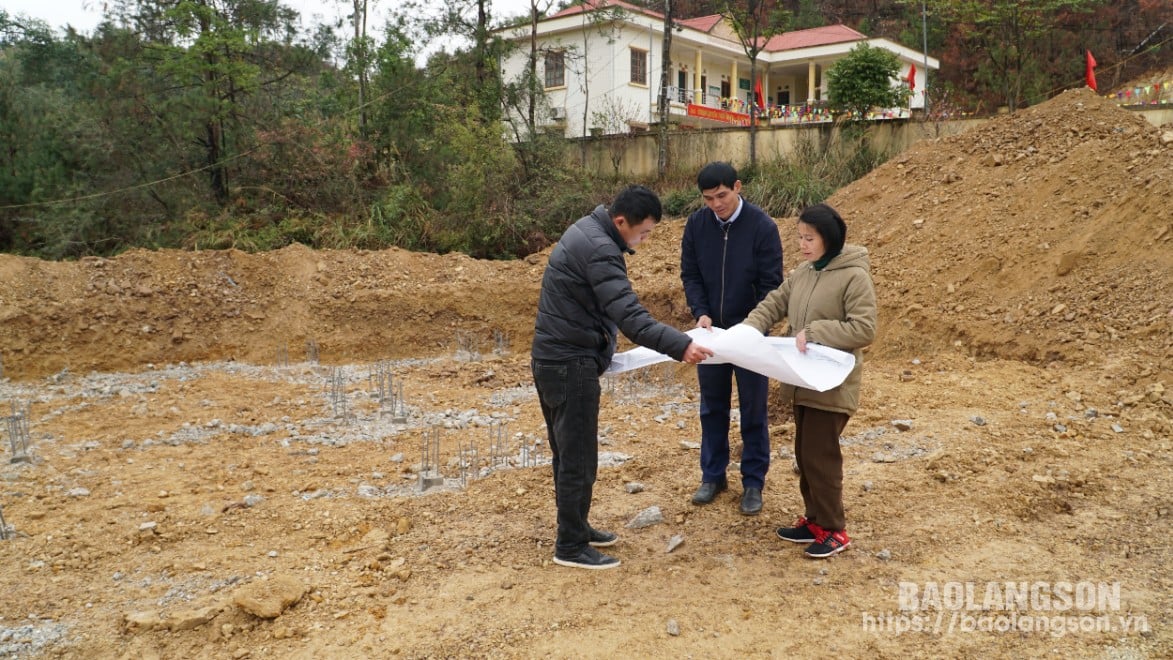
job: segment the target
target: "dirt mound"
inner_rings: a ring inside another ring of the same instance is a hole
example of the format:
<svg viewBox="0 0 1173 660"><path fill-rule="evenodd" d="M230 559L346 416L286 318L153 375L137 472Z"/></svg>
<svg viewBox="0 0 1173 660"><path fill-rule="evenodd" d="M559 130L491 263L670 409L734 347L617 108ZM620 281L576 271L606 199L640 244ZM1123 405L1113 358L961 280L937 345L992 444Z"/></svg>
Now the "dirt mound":
<svg viewBox="0 0 1173 660"><path fill-rule="evenodd" d="M112 259L88 258L76 263L53 263L8 256L0 256L0 356L8 376L19 378L49 374L66 368L73 371L125 369L151 363L229 359L272 365L282 353L296 361L312 350L326 363L421 355L453 348L461 332L475 336L479 345L491 347L493 329L515 338L532 332L532 316L542 268L527 262L485 262L456 253L443 256L392 249L376 252L312 251L297 244L272 253L153 251L136 250Z"/></svg>
<svg viewBox="0 0 1173 660"><path fill-rule="evenodd" d="M1044 104L990 122L958 136L919 143L892 162L845 189L832 200L858 228L854 237L873 249L876 279L884 283L886 319L876 347L880 351L913 350L921 342L935 346L959 340L977 355L1036 360L1095 360L1124 343L1144 350L1143 361L1170 356L1173 297L1153 293L1173 291L1173 218L1168 201L1173 193L1173 144L1142 118L1086 91L1069 91Z"/></svg>

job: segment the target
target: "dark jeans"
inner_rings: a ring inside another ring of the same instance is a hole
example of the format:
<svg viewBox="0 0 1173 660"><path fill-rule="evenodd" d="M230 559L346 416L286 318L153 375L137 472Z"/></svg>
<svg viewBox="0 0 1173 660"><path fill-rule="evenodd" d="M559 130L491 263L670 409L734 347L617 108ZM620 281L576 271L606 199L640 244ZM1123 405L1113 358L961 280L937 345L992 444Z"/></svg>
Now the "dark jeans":
<svg viewBox="0 0 1173 660"><path fill-rule="evenodd" d="M846 523L842 497L843 481L843 463L840 445L840 437L849 420L849 415L798 405L794 405L795 427L795 457L800 470L800 490L804 504L804 517L827 530L836 531L845 529Z"/></svg>
<svg viewBox="0 0 1173 660"><path fill-rule="evenodd" d="M600 400L600 388L597 362L589 357L563 362L531 361L531 368L545 421L551 451L557 509L557 535L555 554L562 557L573 557L588 546L590 530L588 520L598 463L597 429Z"/></svg>
<svg viewBox="0 0 1173 660"><path fill-rule="evenodd" d="M697 374L701 397L700 406L700 418L702 430L701 457L702 481L718 483L726 479L726 469L730 460L729 436L732 383L736 377L741 417L740 423L742 442L741 471L743 487L763 488L770 461L770 451L767 412L768 377L730 364L698 365Z"/></svg>

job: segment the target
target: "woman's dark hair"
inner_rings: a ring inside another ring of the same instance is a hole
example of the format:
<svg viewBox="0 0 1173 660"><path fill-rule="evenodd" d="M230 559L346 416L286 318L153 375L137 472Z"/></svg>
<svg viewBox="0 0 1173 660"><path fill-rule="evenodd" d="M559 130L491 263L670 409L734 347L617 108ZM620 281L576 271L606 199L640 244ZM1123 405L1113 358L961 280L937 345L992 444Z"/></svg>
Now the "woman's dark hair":
<svg viewBox="0 0 1173 660"><path fill-rule="evenodd" d="M802 211L799 217L799 221L813 227L823 240L825 251L824 258L829 260L840 253L845 243L847 228L845 222L836 210L826 204L817 204L808 207Z"/></svg>

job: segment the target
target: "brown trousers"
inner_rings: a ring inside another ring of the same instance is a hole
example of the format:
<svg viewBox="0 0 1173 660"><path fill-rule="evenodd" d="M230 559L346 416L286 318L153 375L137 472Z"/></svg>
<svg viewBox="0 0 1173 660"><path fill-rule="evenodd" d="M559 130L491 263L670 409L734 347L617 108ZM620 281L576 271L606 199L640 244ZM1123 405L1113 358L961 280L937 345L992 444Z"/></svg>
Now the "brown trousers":
<svg viewBox="0 0 1173 660"><path fill-rule="evenodd" d="M832 412L795 404L794 413L796 430L794 448L796 459L800 472L800 489L805 509L805 517L810 521L829 531L845 530L846 523L842 497L843 483L843 463L839 439L850 417L844 413Z"/></svg>

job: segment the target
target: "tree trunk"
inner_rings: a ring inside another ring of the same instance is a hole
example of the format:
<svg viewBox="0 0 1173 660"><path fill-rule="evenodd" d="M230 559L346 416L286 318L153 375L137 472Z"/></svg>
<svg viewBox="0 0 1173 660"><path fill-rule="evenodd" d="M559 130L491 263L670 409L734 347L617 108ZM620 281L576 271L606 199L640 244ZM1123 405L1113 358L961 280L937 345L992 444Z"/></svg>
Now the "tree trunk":
<svg viewBox="0 0 1173 660"><path fill-rule="evenodd" d="M757 125L756 81L756 51L751 59L750 74L750 85L751 89L750 94L750 138L749 145L751 170L756 168L756 147Z"/></svg>
<svg viewBox="0 0 1173 660"><path fill-rule="evenodd" d="M476 32L476 60L474 64L477 78L479 85L479 89L484 90L487 76L486 58L488 49L487 45L488 23L488 17L485 5L485 0L478 0L477 6L478 14Z"/></svg>
<svg viewBox="0 0 1173 660"><path fill-rule="evenodd" d="M671 0L665 0L665 9L664 32L662 54L662 69L659 102L660 117L659 122L659 143L657 167L658 179L662 181L666 178L668 164L668 137L670 103L668 89L669 85L670 55L672 36L672 7Z"/></svg>
<svg viewBox="0 0 1173 660"><path fill-rule="evenodd" d="M213 120L208 122L206 126L207 138L207 160L209 167L209 178L214 197L221 206L226 205L228 201L227 176L226 169L221 160L223 156L223 127L220 120Z"/></svg>
<svg viewBox="0 0 1173 660"><path fill-rule="evenodd" d="M536 107L538 91L537 64L537 33L538 13L537 0L531 0L531 4L529 74L530 87L528 97L528 109L527 124L531 138L536 134Z"/></svg>
<svg viewBox="0 0 1173 660"><path fill-rule="evenodd" d="M204 73L205 93L211 102L212 112L206 123L206 149L209 172L209 180L215 200L222 206L228 203L228 189L226 168L222 160L224 153L224 132L223 119L219 117L220 95L220 81L217 71L217 57L214 49L208 49L204 59L206 66ZM211 32L211 26L207 16L200 16L200 34L207 34Z"/></svg>
<svg viewBox="0 0 1173 660"><path fill-rule="evenodd" d="M367 91L367 69L365 36L366 32L367 8L367 0L353 0L354 8L353 24L354 30L355 56L357 60L359 113L360 134L365 138L367 134L367 112L366 107Z"/></svg>

